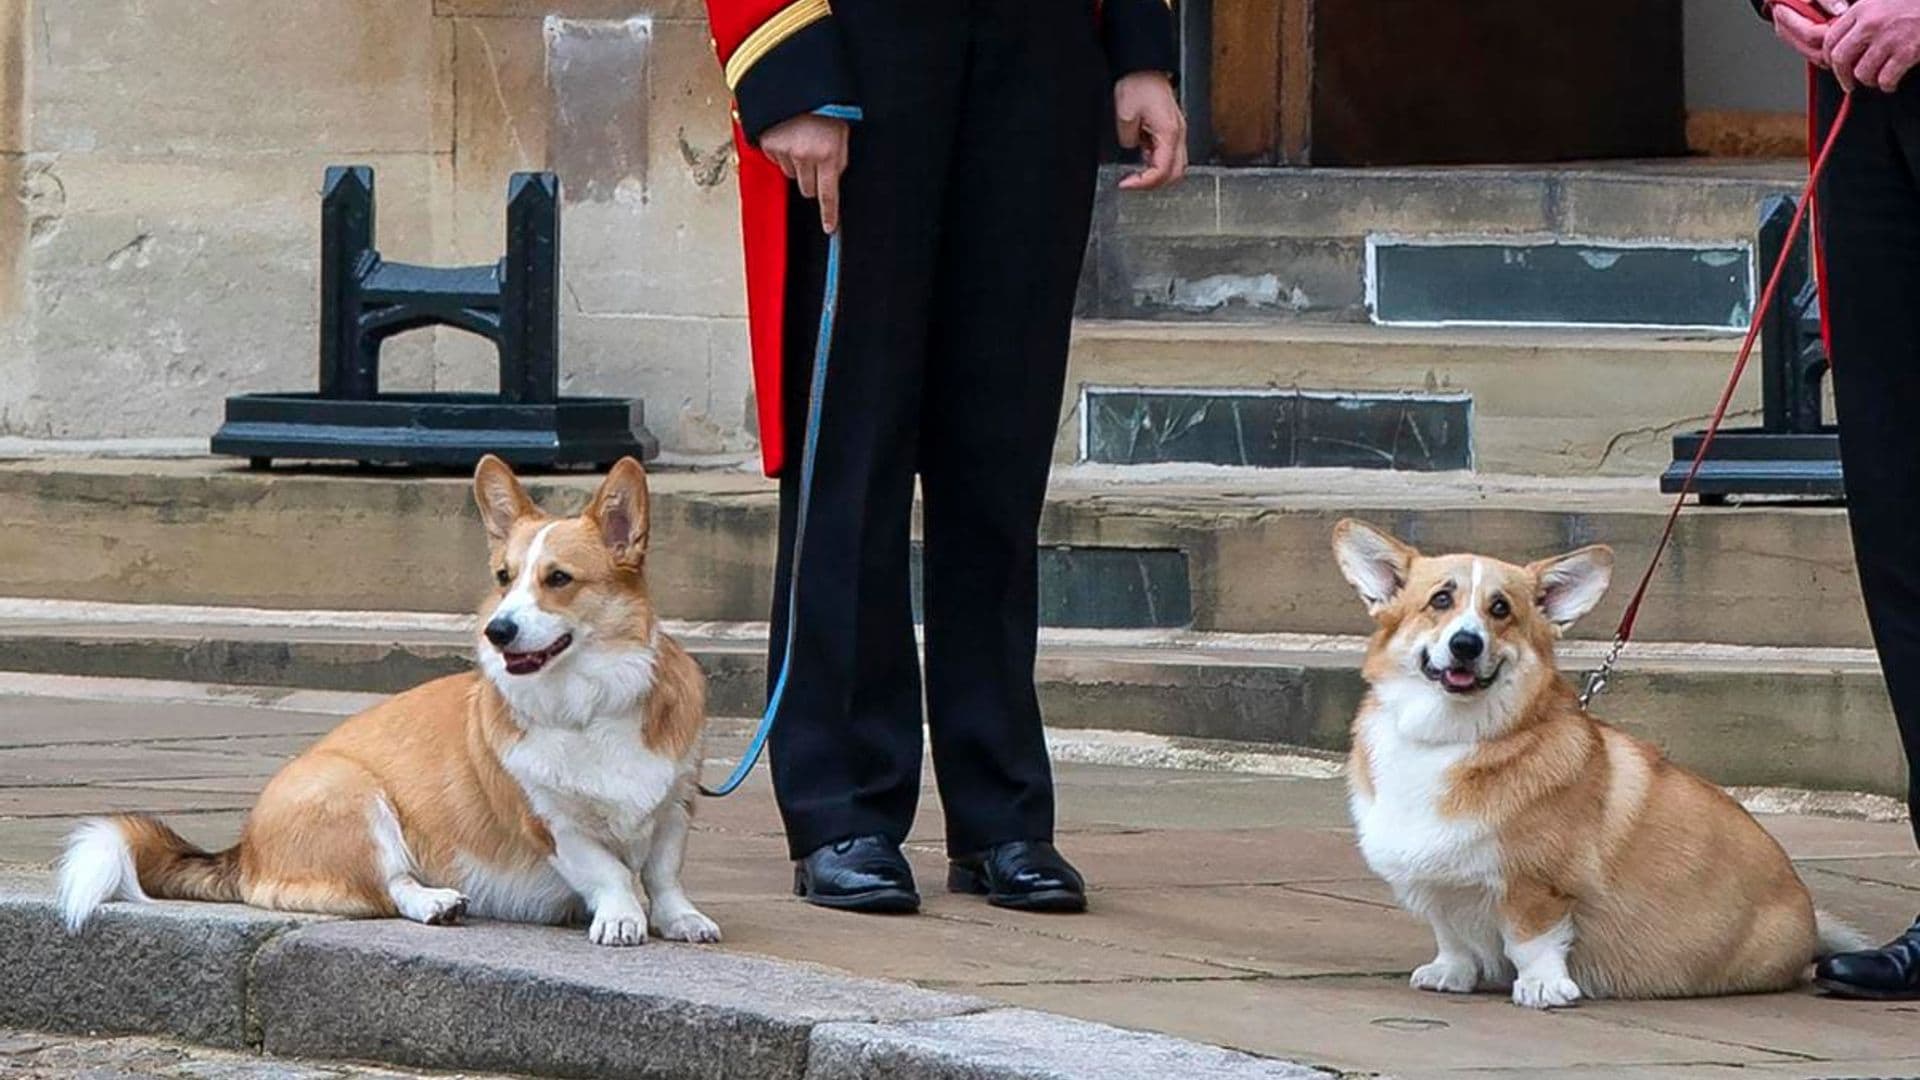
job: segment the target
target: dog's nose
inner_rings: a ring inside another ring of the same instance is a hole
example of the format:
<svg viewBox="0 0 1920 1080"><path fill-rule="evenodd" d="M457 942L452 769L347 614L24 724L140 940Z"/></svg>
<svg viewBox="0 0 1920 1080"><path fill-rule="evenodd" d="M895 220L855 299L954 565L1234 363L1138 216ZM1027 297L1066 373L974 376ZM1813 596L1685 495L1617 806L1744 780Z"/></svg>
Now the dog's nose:
<svg viewBox="0 0 1920 1080"><path fill-rule="evenodd" d="M509 617L501 616L489 621L484 630L484 635L494 646L503 648L514 640L518 632L517 624Z"/></svg>
<svg viewBox="0 0 1920 1080"><path fill-rule="evenodd" d="M1449 649L1454 658L1462 663L1478 659L1484 650L1485 642L1479 634L1465 630L1454 633L1449 642Z"/></svg>

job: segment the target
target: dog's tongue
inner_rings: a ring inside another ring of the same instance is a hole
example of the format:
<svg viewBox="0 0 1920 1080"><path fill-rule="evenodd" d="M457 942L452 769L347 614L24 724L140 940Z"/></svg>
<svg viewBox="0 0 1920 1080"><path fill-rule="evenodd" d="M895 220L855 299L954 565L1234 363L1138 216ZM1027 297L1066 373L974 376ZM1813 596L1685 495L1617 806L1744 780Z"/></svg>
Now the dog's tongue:
<svg viewBox="0 0 1920 1080"><path fill-rule="evenodd" d="M1477 674L1470 669L1461 669L1449 668L1443 672L1443 683L1450 689L1462 690L1471 688L1477 684Z"/></svg>

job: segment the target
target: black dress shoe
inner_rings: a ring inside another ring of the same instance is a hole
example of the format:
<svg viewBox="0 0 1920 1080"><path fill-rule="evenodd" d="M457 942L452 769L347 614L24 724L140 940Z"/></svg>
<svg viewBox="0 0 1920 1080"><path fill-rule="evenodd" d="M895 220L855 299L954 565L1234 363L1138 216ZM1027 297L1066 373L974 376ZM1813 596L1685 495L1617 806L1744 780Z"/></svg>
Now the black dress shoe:
<svg viewBox="0 0 1920 1080"><path fill-rule="evenodd" d="M884 914L915 913L921 904L910 866L895 843L878 835L848 839L820 847L795 864L794 893L816 905L839 910Z"/></svg>
<svg viewBox="0 0 1920 1080"><path fill-rule="evenodd" d="M1882 948L1834 954L1821 960L1816 967L1815 981L1818 986L1839 997L1879 1000L1899 1000L1920 999L1920 921L1916 921L1905 933Z"/></svg>
<svg viewBox="0 0 1920 1080"><path fill-rule="evenodd" d="M1017 910L1041 912L1083 912L1087 905L1084 881L1076 869L1048 841L1015 841L999 844L975 856L951 859L948 884L950 891L986 895L990 904Z"/></svg>

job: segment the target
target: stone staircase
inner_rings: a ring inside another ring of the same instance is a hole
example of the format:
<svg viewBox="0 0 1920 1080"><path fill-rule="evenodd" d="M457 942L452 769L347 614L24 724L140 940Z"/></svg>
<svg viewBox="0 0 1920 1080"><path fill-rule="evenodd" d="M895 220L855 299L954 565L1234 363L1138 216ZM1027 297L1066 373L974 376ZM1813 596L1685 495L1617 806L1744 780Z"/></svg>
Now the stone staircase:
<svg viewBox="0 0 1920 1080"><path fill-rule="evenodd" d="M1658 273L1745 259L1757 201L1791 182L1793 166L1688 164L1556 170L1211 171L1163 198L1105 201L1083 296L1043 533L1043 697L1051 724L1339 752L1361 687L1357 669L1369 624L1327 551L1338 518L1363 516L1430 550L1473 550L1522 560L1601 541L1618 551L1621 580L1564 649L1568 669L1592 665L1658 533L1667 504L1654 485L1674 429L1697 423L1723 380L1733 341L1727 327L1543 325L1538 299L1595 288L1616 308L1581 317L1650 324L1664 302ZM484 546L464 479L316 469L253 473L225 461L73 458L0 462L0 671L387 691L466 665L472 633L464 618L485 591ZM1904 778L1861 607L1841 508L1767 502L1688 510L1641 623L1641 635L1603 709L1725 783L1895 792ZM771 486L742 462L727 468L655 468L651 571L662 610L708 667L718 711L751 716L761 705L776 512ZM1372 319L1366 306L1382 240L1500 255L1534 280L1463 293L1480 303L1525 293L1506 325L1404 325ZM595 479L569 475L534 484L556 506L582 502ZM1592 282L1629 264L1625 250L1647 253L1646 277L1610 292ZM1719 297L1731 324L1742 301Z"/></svg>
<svg viewBox="0 0 1920 1080"><path fill-rule="evenodd" d="M1747 323L1756 290L1751 250L1761 200L1791 188L1801 168L1793 162L1602 163L1556 169L1202 170L1181 190L1151 199L1105 193L1081 298L1070 397L1058 447L1059 460L1447 469L1544 476L1645 476L1666 464L1671 432L1698 421L1714 398L1730 355L1729 340ZM1748 390L1738 408L1757 409L1757 391Z"/></svg>
<svg viewBox="0 0 1920 1080"><path fill-rule="evenodd" d="M1361 688L1357 672L1367 621L1327 552L1332 523L1349 513L1371 519L1430 549L1472 549L1526 559L1604 539L1619 550L1623 578L1648 557L1664 505L1649 483L1351 470L1212 470L1198 480L1181 466L1064 466L1044 517L1046 630L1039 678L1051 724L1338 751ZM487 590L483 540L464 480L299 470L261 475L223 462L74 460L0 464L0 596L41 599L0 604L0 670L332 689L392 690L467 664L472 628L461 618ZM1753 506L1691 512L1645 612L1646 646L1633 651L1604 709L1726 783L1894 792L1902 782L1891 722L1858 606L1842 511L1829 507ZM656 471L650 568L661 609L710 670L718 712L751 716L762 701L775 500L766 482L745 471ZM1624 588L1566 646L1569 670L1595 661ZM536 483L535 495L556 508L583 503L595 480L578 475Z"/></svg>

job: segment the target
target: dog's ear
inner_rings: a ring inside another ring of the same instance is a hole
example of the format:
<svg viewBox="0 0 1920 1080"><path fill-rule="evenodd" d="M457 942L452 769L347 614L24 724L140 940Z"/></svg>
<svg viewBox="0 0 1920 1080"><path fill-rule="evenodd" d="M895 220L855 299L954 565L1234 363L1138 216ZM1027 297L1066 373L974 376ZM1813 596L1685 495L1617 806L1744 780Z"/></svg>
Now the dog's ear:
<svg viewBox="0 0 1920 1080"><path fill-rule="evenodd" d="M585 514L594 525L617 563L630 568L639 566L645 558L649 537L649 498L646 474L639 462L627 456L615 465L594 496Z"/></svg>
<svg viewBox="0 0 1920 1080"><path fill-rule="evenodd" d="M1527 568L1537 581L1536 600L1543 614L1559 628L1565 629L1590 612L1600 601L1609 587L1615 557L1609 547L1596 545L1532 564Z"/></svg>
<svg viewBox="0 0 1920 1080"><path fill-rule="evenodd" d="M1359 593L1370 614L1377 614L1388 605L1405 585L1412 562L1419 556L1417 551L1386 533L1358 520L1346 519L1337 524L1333 534L1333 549L1343 574Z"/></svg>
<svg viewBox="0 0 1920 1080"><path fill-rule="evenodd" d="M539 512L508 465L499 458L489 454L482 458L476 468L474 479L474 495L481 517L491 541L497 544L505 542L515 522Z"/></svg>

